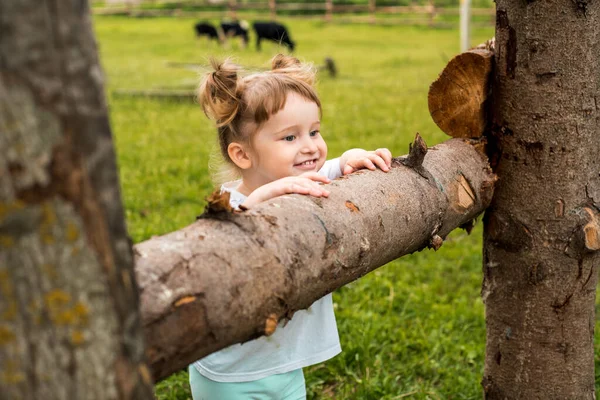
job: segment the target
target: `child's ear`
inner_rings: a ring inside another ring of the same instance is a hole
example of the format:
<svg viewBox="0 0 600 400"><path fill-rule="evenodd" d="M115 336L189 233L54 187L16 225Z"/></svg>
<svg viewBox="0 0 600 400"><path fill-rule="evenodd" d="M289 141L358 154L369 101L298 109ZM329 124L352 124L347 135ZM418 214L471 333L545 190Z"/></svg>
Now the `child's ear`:
<svg viewBox="0 0 600 400"><path fill-rule="evenodd" d="M241 169L247 169L251 167L252 163L246 147L242 144L235 142L233 142L228 145L227 151L228 149L228 154L231 160Z"/></svg>

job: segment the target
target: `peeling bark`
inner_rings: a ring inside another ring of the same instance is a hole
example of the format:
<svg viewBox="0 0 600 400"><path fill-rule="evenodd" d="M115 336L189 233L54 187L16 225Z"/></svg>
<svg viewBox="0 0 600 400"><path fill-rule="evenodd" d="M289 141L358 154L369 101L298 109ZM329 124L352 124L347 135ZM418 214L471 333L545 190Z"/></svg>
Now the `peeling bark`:
<svg viewBox="0 0 600 400"><path fill-rule="evenodd" d="M141 306L149 359L155 379L161 379L203 356L227 346L271 333L279 320L291 317L296 310L308 308L314 301L398 257L429 247L438 248L450 231L476 217L490 203L495 177L488 168L487 160L469 140L453 139L427 151L424 142L418 138L413 150L424 156L410 168L396 159L390 172L362 171L337 179L330 184L331 195L326 199L297 195L278 197L246 212L231 212L216 204L224 204L214 197L207 213L197 222L181 230L135 245L137 279L141 292Z"/></svg>
<svg viewBox="0 0 600 400"><path fill-rule="evenodd" d="M580 7L569 1L519 2L499 0L497 6L495 73L493 92L493 120L489 137L492 164L499 178L493 201L484 218L484 279L482 293L486 307L487 343L483 386L486 399L594 399L594 305L599 261L597 224L600 160L598 97L600 70L599 66L600 4L588 2Z"/></svg>
<svg viewBox="0 0 600 400"><path fill-rule="evenodd" d="M72 3L24 0L0 2L0 186L0 399L118 399L151 398L153 391L149 368L145 365L138 310L138 295L134 282L131 247L126 233L119 192L117 173L102 85L102 78L86 2Z"/></svg>

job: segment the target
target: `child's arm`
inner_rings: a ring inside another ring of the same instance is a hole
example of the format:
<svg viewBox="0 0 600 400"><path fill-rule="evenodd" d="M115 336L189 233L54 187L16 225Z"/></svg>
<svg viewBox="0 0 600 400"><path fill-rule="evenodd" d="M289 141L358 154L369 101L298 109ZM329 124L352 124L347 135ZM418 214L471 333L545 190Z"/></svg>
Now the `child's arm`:
<svg viewBox="0 0 600 400"><path fill-rule="evenodd" d="M340 168L343 174L346 175L360 169L366 168L374 171L378 167L385 172L388 172L391 166L392 154L387 148L381 148L374 151L368 151L361 149L351 149L343 153L343 154L340 158Z"/></svg>
<svg viewBox="0 0 600 400"><path fill-rule="evenodd" d="M311 172L297 176L293 176L282 178L264 185L254 190L239 207L248 209L260 203L268 200L272 198L287 194L299 194L310 195L316 197L328 197L330 192L322 187L318 182L326 183L330 183L330 179L315 172Z"/></svg>
<svg viewBox="0 0 600 400"><path fill-rule="evenodd" d="M328 197L330 192L318 183L330 183L330 179L315 172L311 172L296 176L292 176L276 180L260 187L253 191L239 207L248 209L260 203L279 196L287 194L299 194L310 195L316 197ZM377 167L386 172L390 170L392 156L390 151L385 148L381 148L374 151L368 151L361 149L352 149L345 152L340 159L340 169L345 176L357 170L365 168L373 170L377 169Z"/></svg>

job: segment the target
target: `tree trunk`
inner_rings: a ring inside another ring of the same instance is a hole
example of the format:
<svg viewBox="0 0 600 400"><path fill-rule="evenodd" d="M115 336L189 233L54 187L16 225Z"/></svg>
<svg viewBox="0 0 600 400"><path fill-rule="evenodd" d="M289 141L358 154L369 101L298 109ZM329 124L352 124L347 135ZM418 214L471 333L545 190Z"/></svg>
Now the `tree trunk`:
<svg viewBox="0 0 600 400"><path fill-rule="evenodd" d="M118 399L151 398L153 389L149 370L145 364L138 310L138 294L134 281L131 248L126 232L120 198L117 173L102 84L102 77L86 2L64 2L32 0L0 1L0 195L0 399Z"/></svg>
<svg viewBox="0 0 600 400"><path fill-rule="evenodd" d="M331 196L326 200L297 195L279 197L246 212L229 212L227 196L214 198L208 215L186 228L136 245L136 273L141 292L141 306L149 359L155 379L159 380L203 356L229 345L272 333L280 319L291 317L294 311L307 308L316 300L349 282L390 261L428 246L438 248L447 234L460 225L467 224L489 204L493 191L494 176L488 168L487 160L468 140L452 139L427 151L422 141L417 140L408 158L395 162L391 172L361 171L331 183Z"/></svg>
<svg viewBox="0 0 600 400"><path fill-rule="evenodd" d="M598 208L600 204L600 156L598 99L600 38L599 3L585 1L519 1L497 0L497 12L493 126L490 141L496 148L492 155L499 180L492 204L485 217L483 298L486 306L487 342L483 386L486 399L594 399L594 306L598 264Z"/></svg>

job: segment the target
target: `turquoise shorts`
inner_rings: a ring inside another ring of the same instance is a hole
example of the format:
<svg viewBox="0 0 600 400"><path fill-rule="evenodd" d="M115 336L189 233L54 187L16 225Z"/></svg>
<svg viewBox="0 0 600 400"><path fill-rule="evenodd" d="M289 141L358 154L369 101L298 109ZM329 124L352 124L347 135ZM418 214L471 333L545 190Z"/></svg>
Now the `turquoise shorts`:
<svg viewBox="0 0 600 400"><path fill-rule="evenodd" d="M192 392L193 400L305 400L306 396L305 379L301 368L287 373L273 375L259 380L247 382L219 382L213 381L201 375L193 365L189 365L189 379Z"/></svg>

